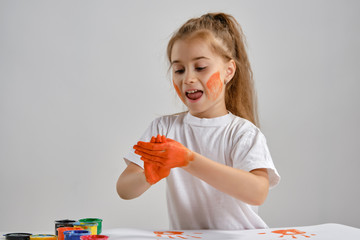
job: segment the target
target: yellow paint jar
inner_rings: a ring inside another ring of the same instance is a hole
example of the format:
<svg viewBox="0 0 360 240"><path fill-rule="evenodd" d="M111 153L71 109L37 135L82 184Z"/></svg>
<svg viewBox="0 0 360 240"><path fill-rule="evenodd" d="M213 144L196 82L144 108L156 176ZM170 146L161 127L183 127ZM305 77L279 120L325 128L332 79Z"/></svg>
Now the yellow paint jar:
<svg viewBox="0 0 360 240"><path fill-rule="evenodd" d="M30 240L57 240L57 239L56 235L44 234L35 234L37 235L32 235L30 236Z"/></svg>
<svg viewBox="0 0 360 240"><path fill-rule="evenodd" d="M75 227L79 227L85 230L87 230L91 232L91 235L96 235L97 233L97 229L98 223L93 222L89 223L83 222L75 222L77 223L73 223L74 228Z"/></svg>

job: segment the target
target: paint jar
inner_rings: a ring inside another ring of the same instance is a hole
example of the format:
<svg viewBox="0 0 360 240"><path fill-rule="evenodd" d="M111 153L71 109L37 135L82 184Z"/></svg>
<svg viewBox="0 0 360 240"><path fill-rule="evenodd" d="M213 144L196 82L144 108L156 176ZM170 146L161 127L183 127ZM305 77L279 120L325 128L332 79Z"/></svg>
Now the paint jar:
<svg viewBox="0 0 360 240"><path fill-rule="evenodd" d="M30 233L7 233L9 234L4 234L5 238L8 240L29 240L31 235L33 234Z"/></svg>
<svg viewBox="0 0 360 240"><path fill-rule="evenodd" d="M85 230L89 230L91 233L91 235L96 235L97 233L97 229L98 223L90 222L91 223L81 222L77 222L73 224L75 228L76 227L80 227Z"/></svg>
<svg viewBox="0 0 360 240"><path fill-rule="evenodd" d="M57 239L56 235L44 234L35 234L37 235L32 235L30 236L30 240L57 240Z"/></svg>
<svg viewBox="0 0 360 240"><path fill-rule="evenodd" d="M55 234L58 235L57 228L64 227L73 227L73 223L77 222L74 220L65 219L63 220L56 220L55 223Z"/></svg>
<svg viewBox="0 0 360 240"><path fill-rule="evenodd" d="M86 236L81 236L80 239L83 240L108 240L109 237L105 235L84 235Z"/></svg>
<svg viewBox="0 0 360 240"><path fill-rule="evenodd" d="M98 235L101 234L102 230L102 221L104 220L97 218L83 218L85 219L80 219L79 222L91 223L95 223L99 224L97 226L97 233Z"/></svg>
<svg viewBox="0 0 360 240"><path fill-rule="evenodd" d="M58 240L64 240L64 233L65 231L78 230L82 230L82 228L78 227L61 227L57 229L58 233Z"/></svg>
<svg viewBox="0 0 360 240"><path fill-rule="evenodd" d="M85 235L89 235L91 234L90 231L86 230L72 230L70 231L64 231L64 239L67 240L80 240L80 237Z"/></svg>

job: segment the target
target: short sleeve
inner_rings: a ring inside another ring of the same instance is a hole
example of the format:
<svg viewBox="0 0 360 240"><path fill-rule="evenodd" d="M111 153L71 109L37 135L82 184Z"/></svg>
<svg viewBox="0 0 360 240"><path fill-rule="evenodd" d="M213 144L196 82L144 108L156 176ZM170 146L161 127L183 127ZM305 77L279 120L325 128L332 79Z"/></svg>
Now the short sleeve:
<svg viewBox="0 0 360 240"><path fill-rule="evenodd" d="M165 133L161 123L161 118L158 118L152 121L152 122L145 131L142 135L138 141L143 141L148 142L150 141L152 136L157 136L158 134L162 135L166 135L166 131ZM140 158L140 156L134 153L133 145L137 144L135 143L134 143L129 150L129 151L124 157L126 164L129 164L129 162L132 162L138 165L143 168L144 168L144 163Z"/></svg>
<svg viewBox="0 0 360 240"><path fill-rule="evenodd" d="M247 131L237 138L234 143L231 153L231 157L233 161L233 167L247 171L262 168L266 168L268 172L270 188L274 187L280 182L280 177L275 167L267 145L265 137L259 129L255 128Z"/></svg>

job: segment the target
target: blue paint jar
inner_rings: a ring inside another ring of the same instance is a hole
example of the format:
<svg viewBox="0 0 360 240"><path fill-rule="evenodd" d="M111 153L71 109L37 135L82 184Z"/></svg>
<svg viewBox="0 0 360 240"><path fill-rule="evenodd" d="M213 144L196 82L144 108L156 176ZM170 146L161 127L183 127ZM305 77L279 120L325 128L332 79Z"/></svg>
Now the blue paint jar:
<svg viewBox="0 0 360 240"><path fill-rule="evenodd" d="M80 240L80 236L89 235L91 234L91 232L87 230L73 230L71 231L65 231L64 234L64 239L67 240Z"/></svg>

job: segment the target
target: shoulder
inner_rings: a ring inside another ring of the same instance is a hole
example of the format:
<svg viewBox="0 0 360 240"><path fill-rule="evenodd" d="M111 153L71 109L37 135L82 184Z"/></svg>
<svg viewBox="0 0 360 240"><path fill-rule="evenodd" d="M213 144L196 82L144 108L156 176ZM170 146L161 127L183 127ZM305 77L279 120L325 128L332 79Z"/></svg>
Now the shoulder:
<svg viewBox="0 0 360 240"><path fill-rule="evenodd" d="M230 124L230 128L232 133L233 141L236 142L244 142L242 143L248 142L248 143L254 140L255 139L260 139L265 140L265 137L259 128L253 124L253 123L246 119L233 115L233 118Z"/></svg>
<svg viewBox="0 0 360 240"><path fill-rule="evenodd" d="M260 129L251 122L248 120L238 116L232 114L232 120L230 124L230 128L235 130L238 134L246 134L244 133L250 134L254 134L261 133Z"/></svg>

